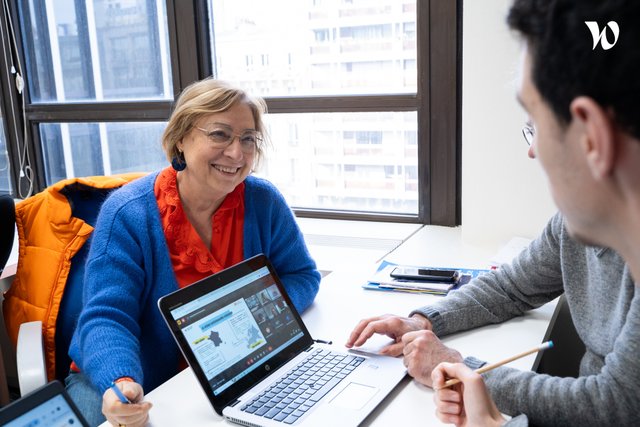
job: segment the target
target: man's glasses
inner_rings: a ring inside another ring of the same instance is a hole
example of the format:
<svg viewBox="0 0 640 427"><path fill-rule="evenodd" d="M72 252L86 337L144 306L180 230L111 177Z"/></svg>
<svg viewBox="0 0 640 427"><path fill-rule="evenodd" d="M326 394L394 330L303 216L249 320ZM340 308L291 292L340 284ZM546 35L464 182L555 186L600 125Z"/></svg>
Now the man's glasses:
<svg viewBox="0 0 640 427"><path fill-rule="evenodd" d="M522 132L525 140L530 147L533 142L535 134L535 129L531 123L527 122L522 128Z"/></svg>
<svg viewBox="0 0 640 427"><path fill-rule="evenodd" d="M245 153L253 153L256 149L259 142L262 141L262 136L260 132L253 130L247 130L240 134L234 134L230 127L221 125L216 125L210 129L207 129L195 126L193 127L204 133L211 145L217 148L225 148L232 144L235 138L238 137L241 146L241 150Z"/></svg>

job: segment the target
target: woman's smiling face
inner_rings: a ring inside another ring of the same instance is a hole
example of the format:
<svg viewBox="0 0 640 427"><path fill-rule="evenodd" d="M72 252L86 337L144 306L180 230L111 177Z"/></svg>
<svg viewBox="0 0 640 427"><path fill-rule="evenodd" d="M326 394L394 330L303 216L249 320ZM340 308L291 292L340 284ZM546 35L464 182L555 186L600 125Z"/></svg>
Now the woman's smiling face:
<svg viewBox="0 0 640 427"><path fill-rule="evenodd" d="M215 113L204 116L194 123L192 128L178 144L178 148L183 151L187 168L181 172L183 185L195 185L200 191L208 193L202 196L207 199L211 197L215 199L223 198L228 194L249 175L253 167L256 156L256 149L247 151L246 144L241 143L240 136L247 131L255 131L255 123L253 114L249 106L243 103L237 103L224 112ZM232 142L226 147L220 147L212 144L206 131L217 128L230 128L234 137Z"/></svg>

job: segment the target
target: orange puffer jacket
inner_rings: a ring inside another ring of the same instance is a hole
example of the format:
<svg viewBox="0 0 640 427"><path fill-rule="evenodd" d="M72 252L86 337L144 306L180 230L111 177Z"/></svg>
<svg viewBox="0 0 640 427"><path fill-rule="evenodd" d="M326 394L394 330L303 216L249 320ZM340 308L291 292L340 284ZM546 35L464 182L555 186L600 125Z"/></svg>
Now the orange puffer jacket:
<svg viewBox="0 0 640 427"><path fill-rule="evenodd" d="M4 296L3 311L8 334L15 347L20 325L26 322L40 320L43 324L43 334L48 380L55 379L55 343L56 323L62 298L69 273L73 256L80 250L93 231L93 227L81 219L72 216L72 208L64 193L67 186L76 186L100 189L115 189L145 174L130 173L120 175L73 178L60 181L41 192L16 204L16 220L19 242L19 256L16 276L10 288Z"/></svg>

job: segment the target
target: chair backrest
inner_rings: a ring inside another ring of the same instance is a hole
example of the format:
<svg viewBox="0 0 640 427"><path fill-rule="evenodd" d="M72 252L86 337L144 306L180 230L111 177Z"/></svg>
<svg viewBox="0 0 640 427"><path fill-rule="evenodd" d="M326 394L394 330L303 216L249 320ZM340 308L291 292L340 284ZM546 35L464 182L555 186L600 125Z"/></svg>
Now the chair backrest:
<svg viewBox="0 0 640 427"><path fill-rule="evenodd" d="M0 272L1 274L11 253L13 246L15 230L15 206L13 198L9 195L0 195ZM3 355L0 354L0 407L9 403L9 393L6 378L6 373L4 365Z"/></svg>
<svg viewBox="0 0 640 427"><path fill-rule="evenodd" d="M9 195L0 195L0 273L3 271L12 249L13 245L15 230L15 206L13 198Z"/></svg>
<svg viewBox="0 0 640 427"><path fill-rule="evenodd" d="M535 360L533 370L538 373L543 373L553 376L578 378L580 363L585 353L586 348L576 331L567 302L563 294L559 299L543 341L553 341L554 345L553 351L540 352Z"/></svg>
<svg viewBox="0 0 640 427"><path fill-rule="evenodd" d="M82 292L85 263L89 250L91 238L90 236L85 243L73 257L56 324L56 332L55 339L56 349L68 349L75 329L78 317L82 308ZM83 220L94 228L100 207L107 197L115 188L93 188L77 183L65 187L61 192L68 200L71 207L72 216ZM67 351L56 351L56 378L63 381L68 374L71 361Z"/></svg>
<svg viewBox="0 0 640 427"><path fill-rule="evenodd" d="M9 338L16 345L21 324L34 321L42 321L47 374L49 380L66 378L71 362L67 354L70 343L82 305L84 266L89 248L89 241L102 203L112 191L144 174L132 173L106 177L73 178L58 182L39 193L19 203L16 207L16 219L19 241L19 258L16 276L3 301L5 322Z"/></svg>

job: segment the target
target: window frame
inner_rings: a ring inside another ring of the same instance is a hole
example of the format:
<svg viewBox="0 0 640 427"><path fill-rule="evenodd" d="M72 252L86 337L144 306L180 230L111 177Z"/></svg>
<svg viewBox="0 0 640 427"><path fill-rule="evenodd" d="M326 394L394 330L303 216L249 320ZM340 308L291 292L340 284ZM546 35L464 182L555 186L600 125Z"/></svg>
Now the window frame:
<svg viewBox="0 0 640 427"><path fill-rule="evenodd" d="M298 113L397 111L417 111L418 129L417 143L418 157L418 215L300 208L294 208L295 214L302 217L405 222L453 226L460 224L461 197L461 102L462 0L416 0L417 65L418 83L417 94L289 97L265 97L270 114ZM23 118L21 97L12 82L10 54L25 62L18 22L18 2L24 4L27 0L11 2L9 13L16 29L17 53L11 44L5 19L0 20L3 53L0 57L0 89L3 100L1 106L3 113L6 139L11 165L14 193L19 194L17 185L26 186L21 175L15 148L23 142L22 128L26 120L26 137L30 163L33 169L34 193L46 188L43 157L39 141L39 124L65 122L166 121L171 113L172 101L153 101L70 103L31 103L28 85L23 89L26 100ZM203 19L208 13L207 0L166 0L169 45L174 98L190 83L212 74L209 32L209 24ZM5 2L0 2L1 12L5 14Z"/></svg>

